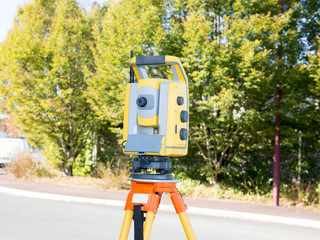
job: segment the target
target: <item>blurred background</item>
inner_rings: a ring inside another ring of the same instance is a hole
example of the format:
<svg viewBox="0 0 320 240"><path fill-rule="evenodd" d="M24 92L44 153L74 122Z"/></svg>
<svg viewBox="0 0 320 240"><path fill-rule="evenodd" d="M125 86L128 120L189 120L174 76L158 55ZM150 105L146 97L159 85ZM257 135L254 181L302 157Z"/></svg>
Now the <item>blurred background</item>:
<svg viewBox="0 0 320 240"><path fill-rule="evenodd" d="M66 176L104 181L104 188L125 189L129 187L129 170L132 158L122 155L120 144L122 139L123 111L125 87L129 80L129 68L130 50L136 55L171 55L180 57L189 79L190 107L190 135L188 156L177 159L172 158L175 176L182 179L181 192L188 195L229 199L252 200L270 202L272 198L273 164L276 148L280 153L280 190L282 203L290 205L304 205L319 209L320 185L320 82L319 23L320 1L236 0L165 0L80 1L70 0L32 0L26 1L1 1L0 64L0 144L13 139L24 139L29 143L25 153L9 160L8 170L19 177L55 179L59 181ZM167 77L167 68L147 69L156 76ZM5 157L6 151L2 149L0 159ZM34 153L39 152L37 159L33 158Z"/></svg>

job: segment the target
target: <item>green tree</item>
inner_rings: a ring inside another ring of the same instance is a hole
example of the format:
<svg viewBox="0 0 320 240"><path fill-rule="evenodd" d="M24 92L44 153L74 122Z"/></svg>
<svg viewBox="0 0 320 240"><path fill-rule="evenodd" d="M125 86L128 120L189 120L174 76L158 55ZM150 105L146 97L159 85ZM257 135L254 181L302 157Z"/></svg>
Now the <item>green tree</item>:
<svg viewBox="0 0 320 240"><path fill-rule="evenodd" d="M310 80L300 68L301 62L305 57L307 46L314 46L314 39L309 36L308 32L312 29L318 30L314 23L317 18L315 4L307 1L285 1L284 14L280 14L281 5L278 0L262 1L195 1L189 1L169 1L167 13L171 18L166 20L168 39L180 43L180 48L176 48L172 51L173 55L181 56L190 81L191 116L190 122L192 147L196 146L195 156L190 157L191 165L191 172L204 175L210 182L217 182L219 177L244 184L250 180L253 186L256 182L264 186L272 176L272 160L274 132L274 116L279 113L282 117L284 167L291 161L292 152L298 140L297 134L298 124L307 114L306 109L301 107L306 102L309 95L306 82ZM282 107L276 111L275 93L279 82L283 92ZM170 52L169 43L161 42L163 49ZM304 24L310 20L304 19L310 12L312 25ZM292 175L286 180L291 182ZM290 171L287 167L284 172ZM175 42L169 42L174 46ZM238 179L231 179L238 176Z"/></svg>
<svg viewBox="0 0 320 240"><path fill-rule="evenodd" d="M265 36L276 34L279 30L269 15L253 15L243 18L224 16L223 20L224 32L216 31L212 32L213 21L204 14L203 8L196 11L190 14L184 24L185 32L184 37L187 43L184 49L185 61L190 81L190 96L192 100L191 109L193 116L191 124L192 128L192 141L194 141L205 164L201 164L201 173L207 176L211 182L217 183L219 173L226 171L226 167L237 154L240 148L255 130L252 125L261 119L261 110L272 93L271 81L273 68L269 64L271 51L264 44L265 37L260 34L264 30ZM252 38L250 34L258 35Z"/></svg>
<svg viewBox="0 0 320 240"><path fill-rule="evenodd" d="M90 128L93 115L84 93L88 87L84 75L84 68L92 68L94 63L90 46L92 41L91 28L86 19L86 11L79 9L77 1L69 0L36 0L32 3L27 4L24 8L19 10L13 29L9 34L6 40L1 46L1 79L3 94L8 101L7 106L13 119L30 140L37 145L55 152L50 154L59 159L53 159L67 175L72 175L72 165L84 146L88 135L87 129Z"/></svg>
<svg viewBox="0 0 320 240"><path fill-rule="evenodd" d="M159 33L161 32L161 24L158 13L162 11L160 1L137 0L133 1L123 0L125 1L107 3L104 9L109 9L101 14L97 8L93 9L100 20L93 22L93 30L94 44L93 48L95 65L95 70L87 72L88 90L86 94L98 118L107 121L114 130L122 126L124 96L125 88L129 78L129 71L130 51L133 50L135 55L153 55L154 51L154 46Z"/></svg>
<svg viewBox="0 0 320 240"><path fill-rule="evenodd" d="M190 156L174 161L188 176L215 183L222 181L227 184L252 190L270 191L272 172L272 162L274 131L274 115L280 115L282 119L281 131L282 137L282 179L288 183L300 176L306 181L314 181L319 175L318 170L310 174L315 169L319 169L319 71L319 15L320 3L316 1L284 1L284 13L281 15L281 5L278 0L259 1L223 0L219 1L209 0L202 1L190 0L136 0L110 1L101 7L96 4L87 12L79 8L75 0L36 0L19 11L14 28L0 47L0 87L2 110L10 114L15 122L33 143L43 147L47 157L53 159L68 174L72 174L72 164L76 161L76 172L88 173L93 170L92 162L103 161L120 155L121 150L117 145L121 135L124 97L124 90L129 78L129 54L132 49L136 55L172 55L180 57L189 77L190 99ZM281 108L276 109L275 95L278 83L283 93ZM162 78L169 72L161 68L158 73Z"/></svg>
<svg viewBox="0 0 320 240"><path fill-rule="evenodd" d="M86 73L86 79L88 87L85 93L89 103L95 114L93 121L96 123L92 131L94 137L89 145L96 150L97 160L105 162L115 159L122 162L124 157L120 145L122 135L123 109L125 93L125 87L129 80L129 72L130 50L134 51L135 56L144 55L150 55L154 54L154 47L158 37L162 29L159 14L162 10L160 1L137 0L133 1L124 0L119 2L111 1L100 7L96 4L91 12L89 18L92 24L93 41L91 47L93 53L95 66L93 69L87 68Z"/></svg>

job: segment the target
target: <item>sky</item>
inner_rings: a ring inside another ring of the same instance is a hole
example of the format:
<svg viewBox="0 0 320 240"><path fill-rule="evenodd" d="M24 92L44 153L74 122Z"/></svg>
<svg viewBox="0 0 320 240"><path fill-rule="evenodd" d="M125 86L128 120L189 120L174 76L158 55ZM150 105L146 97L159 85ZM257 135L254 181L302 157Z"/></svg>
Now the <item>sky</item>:
<svg viewBox="0 0 320 240"><path fill-rule="evenodd" d="M0 42L3 42L6 38L7 34L12 27L13 27L14 19L16 15L19 6L23 6L26 4L24 3L32 2L32 0L0 0ZM82 6L87 7L91 5L94 1L95 2L101 3L107 0L77 0Z"/></svg>
<svg viewBox="0 0 320 240"><path fill-rule="evenodd" d="M24 4L31 1L32 0L0 0L0 42L4 41L9 30L13 27L14 19L16 15L18 7L20 6L24 6Z"/></svg>

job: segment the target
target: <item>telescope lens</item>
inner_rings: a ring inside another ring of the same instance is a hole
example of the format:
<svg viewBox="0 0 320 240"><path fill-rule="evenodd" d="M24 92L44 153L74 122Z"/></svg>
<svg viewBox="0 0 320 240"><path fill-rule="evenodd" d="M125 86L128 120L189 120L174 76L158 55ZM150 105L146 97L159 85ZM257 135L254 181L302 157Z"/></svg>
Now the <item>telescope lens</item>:
<svg viewBox="0 0 320 240"><path fill-rule="evenodd" d="M147 104L147 99L145 97L142 97L138 98L136 102L139 107L145 107Z"/></svg>

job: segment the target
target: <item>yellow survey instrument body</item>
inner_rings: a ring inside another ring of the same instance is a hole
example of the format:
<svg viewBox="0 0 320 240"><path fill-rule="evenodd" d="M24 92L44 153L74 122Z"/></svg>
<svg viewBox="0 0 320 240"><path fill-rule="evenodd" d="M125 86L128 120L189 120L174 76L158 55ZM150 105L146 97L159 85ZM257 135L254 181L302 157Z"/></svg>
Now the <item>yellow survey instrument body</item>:
<svg viewBox="0 0 320 240"><path fill-rule="evenodd" d="M171 56L148 56L144 57L133 57L130 64L138 82L133 82L127 85L126 89L124 119L123 138L123 150L125 154L132 154L163 156L183 156L187 154L188 148L189 109L188 80L179 58ZM154 78L149 78L144 66L147 65L170 65L174 76L172 81L166 79Z"/></svg>

